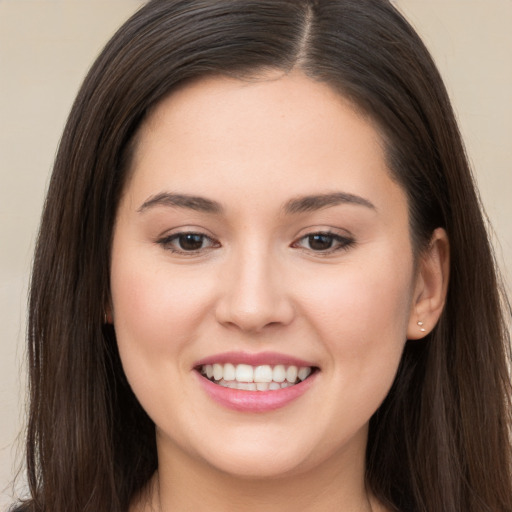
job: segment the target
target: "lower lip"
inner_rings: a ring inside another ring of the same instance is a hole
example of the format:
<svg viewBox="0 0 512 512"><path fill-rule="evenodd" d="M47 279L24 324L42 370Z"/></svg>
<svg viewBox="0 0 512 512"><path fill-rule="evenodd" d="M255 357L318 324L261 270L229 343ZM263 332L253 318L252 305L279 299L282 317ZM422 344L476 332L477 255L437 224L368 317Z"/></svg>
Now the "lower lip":
<svg viewBox="0 0 512 512"><path fill-rule="evenodd" d="M269 391L250 391L233 389L221 386L212 382L196 371L197 376L206 393L215 401L226 408L242 412L249 412L258 413L272 411L284 407L291 402L303 395L311 386L316 377L317 372L315 372L305 380L295 385L277 390Z"/></svg>

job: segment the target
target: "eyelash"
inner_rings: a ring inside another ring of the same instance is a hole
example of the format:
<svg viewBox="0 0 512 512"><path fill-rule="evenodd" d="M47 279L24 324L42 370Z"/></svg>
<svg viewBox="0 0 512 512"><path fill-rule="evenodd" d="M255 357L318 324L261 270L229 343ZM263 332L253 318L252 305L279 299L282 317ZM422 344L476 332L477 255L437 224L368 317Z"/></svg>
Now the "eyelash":
<svg viewBox="0 0 512 512"><path fill-rule="evenodd" d="M193 256L199 254L203 251L208 251L221 246L218 242L203 233L193 232L180 232L162 238L157 241L164 249L176 254L188 256ZM347 250L356 243L353 238L336 234L328 231L311 232L301 237L295 242L291 244L291 247L298 248L308 252L310 251L318 255L328 255L343 250ZM176 242L181 245L179 241L183 242L185 237L194 237L199 238L202 242L207 241L211 244L207 247L201 247L197 249L188 250L174 247L172 243ZM311 248L307 248L300 245L300 242L308 239L311 244L313 237L324 237L330 239L331 246L324 250L315 250ZM338 244L333 249L332 244Z"/></svg>
<svg viewBox="0 0 512 512"><path fill-rule="evenodd" d="M293 243L291 247L298 247L304 250L313 252L318 255L329 255L342 250L347 250L354 245L355 241L352 237L344 236L328 231L318 232L309 233L301 237L298 241ZM305 248L300 246L299 243L304 240L309 240L309 244L314 237L324 237L330 239L331 243L331 246L325 250L320 250L316 251L310 248ZM338 246L332 247L333 244L337 244Z"/></svg>
<svg viewBox="0 0 512 512"><path fill-rule="evenodd" d="M220 244L210 237L203 233L193 232L179 232L163 238L158 240L157 243L161 245L165 249L171 251L169 252L185 255L196 255L205 250L209 250L220 247ZM173 242L177 242L186 237L200 237L202 241L207 240L212 244L209 247L190 250L180 249L173 247Z"/></svg>

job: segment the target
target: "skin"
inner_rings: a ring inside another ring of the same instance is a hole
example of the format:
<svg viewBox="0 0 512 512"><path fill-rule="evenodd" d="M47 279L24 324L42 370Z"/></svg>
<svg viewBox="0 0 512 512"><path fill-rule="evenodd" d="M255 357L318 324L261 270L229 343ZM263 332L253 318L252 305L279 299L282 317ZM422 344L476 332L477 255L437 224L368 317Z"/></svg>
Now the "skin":
<svg viewBox="0 0 512 512"><path fill-rule="evenodd" d="M111 267L112 315L124 369L134 392L156 425L159 469L145 493L149 500L134 501L133 510L355 511L384 510L364 486L364 457L369 419L382 402L394 379L406 338L421 338L433 328L443 307L447 279L448 245L444 231L435 230L429 249L416 262L411 244L406 194L386 168L382 139L373 125L329 87L295 72L248 82L221 77L204 79L173 93L158 106L140 130L131 173L119 207L114 234ZM194 365L202 358L231 350L255 353L269 350L305 359L320 369L312 386L305 394L281 409L262 413L243 413L227 409L212 400L200 387ZM342 201L309 211L287 212L285 206L298 197L341 192L362 198L358 203ZM196 195L218 203L222 211L204 211L150 201L162 193ZM172 235L185 232L202 233L198 251L186 251ZM327 251L311 245L310 234L330 232Z"/></svg>

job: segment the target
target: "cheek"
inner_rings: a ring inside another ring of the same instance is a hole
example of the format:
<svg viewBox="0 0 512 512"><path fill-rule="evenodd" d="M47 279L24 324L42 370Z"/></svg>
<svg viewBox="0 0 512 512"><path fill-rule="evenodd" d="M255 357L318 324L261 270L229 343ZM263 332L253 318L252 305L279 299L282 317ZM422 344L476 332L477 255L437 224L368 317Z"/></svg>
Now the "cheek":
<svg viewBox="0 0 512 512"><path fill-rule="evenodd" d="M412 292L412 261L402 259L401 265L390 264L385 269L382 263L351 268L340 274L336 280L332 277L323 283L323 296L310 301L308 309L316 312L313 322L318 337L323 340L329 355L326 365L333 377L332 389L340 389L340 393L331 393L329 405L335 418L334 425L353 422L353 429L370 418L385 398L394 380L401 358L406 338ZM351 411L351 419L347 421L346 410Z"/></svg>
<svg viewBox="0 0 512 512"><path fill-rule="evenodd" d="M389 257L378 258L358 264L347 262L346 266L335 269L322 275L317 274L315 280L302 288L304 312L308 317L317 335L328 346L332 364L336 366L345 366L345 371L364 382L364 377L372 374L381 374L386 381L392 380L400 359L406 337L412 298L412 288L413 269L412 258L389 253Z"/></svg>
<svg viewBox="0 0 512 512"><path fill-rule="evenodd" d="M382 269L375 271L370 266L352 267L326 275L321 278L317 275L312 286L308 287L301 292L304 297L305 309L311 312L318 319L319 323L336 331L337 327L358 332L365 330L371 331L375 330L390 331L405 333L407 324L412 296L411 273L407 264L400 273L396 268Z"/></svg>
<svg viewBox="0 0 512 512"><path fill-rule="evenodd" d="M211 300L209 289L191 281L189 276L175 268L171 275L167 262L157 264L137 251L131 259L125 257L112 260L111 283L114 327L123 368L129 383L144 409L157 424L162 422L162 410L169 410L163 404L173 404L177 406L187 399L187 392L181 384L181 379L190 372L190 359L187 355L188 347L193 346L198 333L197 329L208 309L207 303Z"/></svg>
<svg viewBox="0 0 512 512"><path fill-rule="evenodd" d="M208 305L211 300L211 292L205 280L193 280L185 273L176 268L170 273L169 265L164 262L160 264L144 260L144 255L137 255L131 260L118 258L112 266L111 281L114 325L120 350L126 357L132 359L142 357L147 360L159 360L166 354L178 352L194 335L194 330L208 310Z"/></svg>

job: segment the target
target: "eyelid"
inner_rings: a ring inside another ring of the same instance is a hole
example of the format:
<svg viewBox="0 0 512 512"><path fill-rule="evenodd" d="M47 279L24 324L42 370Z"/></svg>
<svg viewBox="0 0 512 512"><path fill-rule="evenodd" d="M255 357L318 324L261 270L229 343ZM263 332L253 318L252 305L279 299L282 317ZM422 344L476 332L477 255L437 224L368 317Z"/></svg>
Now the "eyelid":
<svg viewBox="0 0 512 512"><path fill-rule="evenodd" d="M176 228L179 229L158 237L155 242L166 250L174 254L188 256L197 256L209 251L212 249L220 247L221 245L216 239L200 230L192 228ZM202 247L196 250L185 250L177 248L173 248L171 244L181 236L193 235L202 237L204 240L208 240L211 244L207 247Z"/></svg>
<svg viewBox="0 0 512 512"><path fill-rule="evenodd" d="M291 246L302 250L310 254L314 254L316 256L327 256L340 251L346 251L355 244L355 239L353 235L347 233L345 234L341 234L332 230L331 228L325 229L314 229L297 237ZM315 235L330 237L340 244L336 247L332 247L325 250L316 250L299 246L299 243L304 240Z"/></svg>
<svg viewBox="0 0 512 512"><path fill-rule="evenodd" d="M161 246L168 251L175 254L187 256L195 256L203 254L213 249L221 247L221 243L212 236L205 233L203 229L191 226L183 227L176 228L155 239L155 243ZM355 240L354 236L347 232L341 234L332 228L316 228L310 227L308 231L295 238L289 247L296 248L317 256L326 256L343 250L347 250L355 244ZM201 237L203 241L208 241L208 246L189 250L177 248L172 245L178 238L189 235ZM336 246L325 249L316 250L312 248L302 247L301 242L312 236L323 236L331 238Z"/></svg>

